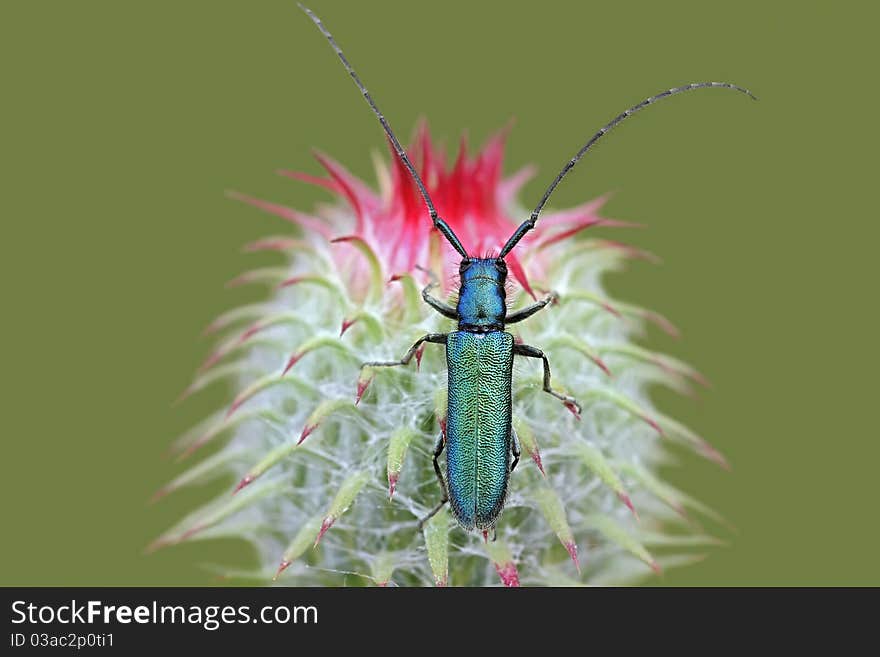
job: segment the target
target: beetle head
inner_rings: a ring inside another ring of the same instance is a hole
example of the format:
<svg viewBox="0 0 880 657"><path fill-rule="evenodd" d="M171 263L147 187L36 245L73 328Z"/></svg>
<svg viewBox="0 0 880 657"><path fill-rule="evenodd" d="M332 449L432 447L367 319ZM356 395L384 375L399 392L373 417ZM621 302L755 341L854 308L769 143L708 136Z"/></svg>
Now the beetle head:
<svg viewBox="0 0 880 657"><path fill-rule="evenodd" d="M499 257L481 258L469 258L462 258L459 270L460 274L460 290L457 310L460 318L459 326L463 330L482 332L503 329L506 312L506 293L505 286L508 270L504 259Z"/></svg>

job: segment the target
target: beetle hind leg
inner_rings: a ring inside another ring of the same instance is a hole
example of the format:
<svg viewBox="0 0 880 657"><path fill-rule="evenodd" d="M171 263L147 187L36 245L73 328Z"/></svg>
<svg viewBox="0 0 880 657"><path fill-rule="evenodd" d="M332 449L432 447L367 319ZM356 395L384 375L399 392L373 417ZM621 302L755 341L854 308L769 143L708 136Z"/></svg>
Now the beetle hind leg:
<svg viewBox="0 0 880 657"><path fill-rule="evenodd" d="M441 432L436 441L433 452L433 465L436 476L440 484L442 493L442 499L428 514L419 520L418 525L418 532L423 532L424 526L427 521L439 512L448 501L447 487L438 462L438 459L445 446L444 437Z"/></svg>
<svg viewBox="0 0 880 657"><path fill-rule="evenodd" d="M509 472L512 473L515 469L518 463L521 454L521 450L518 438L515 431L511 428L511 448L512 462L510 466Z"/></svg>

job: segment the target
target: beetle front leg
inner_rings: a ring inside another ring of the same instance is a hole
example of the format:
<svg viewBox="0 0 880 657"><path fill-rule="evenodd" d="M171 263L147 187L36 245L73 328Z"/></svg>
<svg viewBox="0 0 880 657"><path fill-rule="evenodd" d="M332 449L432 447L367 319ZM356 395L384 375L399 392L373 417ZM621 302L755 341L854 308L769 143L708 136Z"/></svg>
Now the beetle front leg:
<svg viewBox="0 0 880 657"><path fill-rule="evenodd" d="M421 294L424 301L439 313L444 316L451 319L458 320L459 318L457 310L451 306L430 295L428 291L440 285L438 277L431 271L416 264L416 268L425 273L429 276L430 280L429 284L424 287Z"/></svg>
<svg viewBox="0 0 880 657"><path fill-rule="evenodd" d="M368 367L392 367L406 365L410 362L421 344L425 342L429 342L439 344L447 344L447 334L437 333L430 333L418 339L401 359L397 361L373 362L366 362L362 363L361 368Z"/></svg>
<svg viewBox="0 0 880 657"><path fill-rule="evenodd" d="M505 319L505 324L515 323L526 319L544 308L548 305L558 300L558 295L555 291L551 291L544 299L513 313L509 314Z"/></svg>
<svg viewBox="0 0 880 657"><path fill-rule="evenodd" d="M535 358L541 358L543 362L543 391L547 392L567 405L571 405L575 407L577 411L577 415L581 414L582 408L578 402L572 397L559 393L552 389L550 382L551 376L549 362L546 356L541 350L531 346L522 344L514 344L513 349L513 353L517 355Z"/></svg>

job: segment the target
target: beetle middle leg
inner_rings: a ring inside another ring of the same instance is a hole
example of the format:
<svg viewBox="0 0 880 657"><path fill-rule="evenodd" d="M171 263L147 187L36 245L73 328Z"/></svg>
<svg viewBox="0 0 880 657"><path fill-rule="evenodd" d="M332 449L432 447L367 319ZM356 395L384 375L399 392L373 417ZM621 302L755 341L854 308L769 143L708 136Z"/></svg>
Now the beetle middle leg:
<svg viewBox="0 0 880 657"><path fill-rule="evenodd" d="M425 342L429 342L439 344L447 344L447 334L439 333L430 333L418 339L401 359L397 361L366 362L361 365L361 369L368 366L375 367L390 367L406 365L411 361L417 350L420 345Z"/></svg>
<svg viewBox="0 0 880 657"><path fill-rule="evenodd" d="M545 354L541 350L531 346L523 344L513 344L513 353L517 355L535 358L541 358L543 362L543 391L544 391L565 403L574 405L579 415L582 410L581 405L572 397L560 393L552 389L550 382L550 369L549 362Z"/></svg>
<svg viewBox="0 0 880 657"><path fill-rule="evenodd" d="M440 484L442 493L442 499L428 514L419 520L418 525L419 532L423 532L424 524L438 512L442 509L443 505L447 503L448 499L447 487L438 462L438 459L444 448L445 444L443 433L441 433L436 441L433 452L433 465L436 476Z"/></svg>

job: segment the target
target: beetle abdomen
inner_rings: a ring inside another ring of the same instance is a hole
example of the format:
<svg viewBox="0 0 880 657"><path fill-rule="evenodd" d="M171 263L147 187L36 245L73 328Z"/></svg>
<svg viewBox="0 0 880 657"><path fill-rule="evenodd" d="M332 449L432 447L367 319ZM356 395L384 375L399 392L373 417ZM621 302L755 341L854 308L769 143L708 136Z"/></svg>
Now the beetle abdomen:
<svg viewBox="0 0 880 657"><path fill-rule="evenodd" d="M503 332L474 333L458 331L447 335L448 409L446 429L447 483L451 507L459 523L466 529L490 529L503 508L509 478L511 417L511 385L513 354L513 335Z"/></svg>

